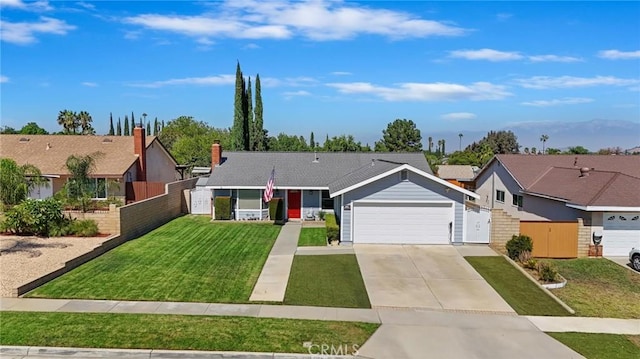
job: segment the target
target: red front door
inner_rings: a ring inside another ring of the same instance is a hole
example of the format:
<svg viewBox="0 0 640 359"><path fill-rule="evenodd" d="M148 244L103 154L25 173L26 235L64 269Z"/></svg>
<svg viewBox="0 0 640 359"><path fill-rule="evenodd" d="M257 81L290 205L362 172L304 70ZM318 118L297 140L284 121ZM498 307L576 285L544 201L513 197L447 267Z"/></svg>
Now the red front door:
<svg viewBox="0 0 640 359"><path fill-rule="evenodd" d="M290 219L301 219L301 191L297 190L289 190L288 193L287 217Z"/></svg>

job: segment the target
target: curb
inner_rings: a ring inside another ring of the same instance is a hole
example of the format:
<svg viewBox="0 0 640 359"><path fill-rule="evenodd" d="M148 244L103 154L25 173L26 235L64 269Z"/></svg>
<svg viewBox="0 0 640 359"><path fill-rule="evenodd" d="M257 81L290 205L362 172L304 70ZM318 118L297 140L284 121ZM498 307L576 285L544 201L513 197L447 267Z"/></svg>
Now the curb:
<svg viewBox="0 0 640 359"><path fill-rule="evenodd" d="M541 285L538 281L533 278L522 268L510 258L503 254L501 255L513 266L520 271L523 275L534 283L555 301L568 311L570 314L575 315L575 311L569 306L556 296L548 289Z"/></svg>
<svg viewBox="0 0 640 359"><path fill-rule="evenodd" d="M79 358L116 358L139 359L177 359L181 358L194 359L229 359L233 358L262 359L308 359L312 358L331 359L338 359L355 358L350 355L309 354L291 353L235 352L222 351L170 350L140 349L113 349L58 347L16 346L0 346L0 357L25 357L68 358L72 357Z"/></svg>

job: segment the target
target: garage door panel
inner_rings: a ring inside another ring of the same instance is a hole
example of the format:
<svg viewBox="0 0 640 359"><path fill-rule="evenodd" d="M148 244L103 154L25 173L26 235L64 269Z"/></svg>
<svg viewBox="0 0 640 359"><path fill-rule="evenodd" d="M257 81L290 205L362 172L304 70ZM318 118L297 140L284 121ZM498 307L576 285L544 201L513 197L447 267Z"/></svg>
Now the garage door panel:
<svg viewBox="0 0 640 359"><path fill-rule="evenodd" d="M603 249L603 255L608 256L627 256L631 248L640 248L640 221L638 217L638 213L605 213L603 216L603 237L602 241Z"/></svg>
<svg viewBox="0 0 640 359"><path fill-rule="evenodd" d="M448 203L365 203L361 204L355 203L353 217L354 229L354 243L387 243L410 244L445 244L449 243L449 224L452 220L452 205Z"/></svg>

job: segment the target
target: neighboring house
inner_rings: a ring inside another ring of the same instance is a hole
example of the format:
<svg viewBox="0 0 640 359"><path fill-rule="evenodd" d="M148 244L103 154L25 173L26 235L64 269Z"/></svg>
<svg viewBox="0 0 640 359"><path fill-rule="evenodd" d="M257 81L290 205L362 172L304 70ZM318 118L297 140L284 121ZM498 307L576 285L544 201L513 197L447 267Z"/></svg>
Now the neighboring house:
<svg viewBox="0 0 640 359"><path fill-rule="evenodd" d="M479 168L475 166L467 165L438 165L437 176L453 184L470 190L474 189L473 185L473 181L476 174L479 170Z"/></svg>
<svg viewBox="0 0 640 359"><path fill-rule="evenodd" d="M144 128L136 127L133 136L98 136L76 135L0 135L0 157L13 159L18 165L29 164L36 166L48 180L48 184L32 190L30 197L43 199L51 196L63 188L70 175L66 167L66 160L71 155L86 155L99 152L91 176L95 181L94 199L105 199L111 197L124 199L131 194L126 191L132 191L132 187L127 185L133 182L168 183L177 180L176 162L166 149L155 136L145 136Z"/></svg>
<svg viewBox="0 0 640 359"><path fill-rule="evenodd" d="M283 198L287 216L289 220L313 219L320 211L335 212L340 228L342 241L357 243L461 243L465 241L465 199L477 195L438 178L431 173L428 163L422 153L326 153L300 152L227 152L223 153L219 144L213 144L212 149L212 171L204 187L212 191L212 197L228 196L232 198L234 219L267 219L269 206L263 202L262 195L271 173L275 169L275 197Z"/></svg>
<svg viewBox="0 0 640 359"><path fill-rule="evenodd" d="M496 155L481 171L475 179L476 192L481 198L476 202L482 206L502 209L512 216L521 220L558 221L574 221L580 218L591 228L591 234L602 235L603 250L605 255L627 255L631 247L640 247L640 156L584 155Z"/></svg>

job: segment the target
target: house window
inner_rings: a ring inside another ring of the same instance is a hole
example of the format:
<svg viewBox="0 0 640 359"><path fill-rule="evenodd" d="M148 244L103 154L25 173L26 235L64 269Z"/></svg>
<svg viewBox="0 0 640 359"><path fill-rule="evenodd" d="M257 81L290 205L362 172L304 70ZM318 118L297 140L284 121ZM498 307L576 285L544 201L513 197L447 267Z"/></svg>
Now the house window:
<svg viewBox="0 0 640 359"><path fill-rule="evenodd" d="M332 210L334 207L334 201L329 195L329 191L327 190L322 190L322 199L321 204L322 210Z"/></svg>
<svg viewBox="0 0 640 359"><path fill-rule="evenodd" d="M408 171L406 170L402 170L400 173L401 182L402 181L407 181L408 179Z"/></svg>
<svg viewBox="0 0 640 359"><path fill-rule="evenodd" d="M107 178L88 178L88 192L92 193L92 199L107 199Z"/></svg>
<svg viewBox="0 0 640 359"><path fill-rule="evenodd" d="M512 204L515 206L522 207L523 205L523 196L515 194L513 194L512 197Z"/></svg>
<svg viewBox="0 0 640 359"><path fill-rule="evenodd" d="M504 203L505 199L505 192L500 190L496 190L496 199L499 203L500 202Z"/></svg>
<svg viewBox="0 0 640 359"><path fill-rule="evenodd" d="M239 190L238 192L237 209L260 209L262 198L261 200L261 195L260 190Z"/></svg>

